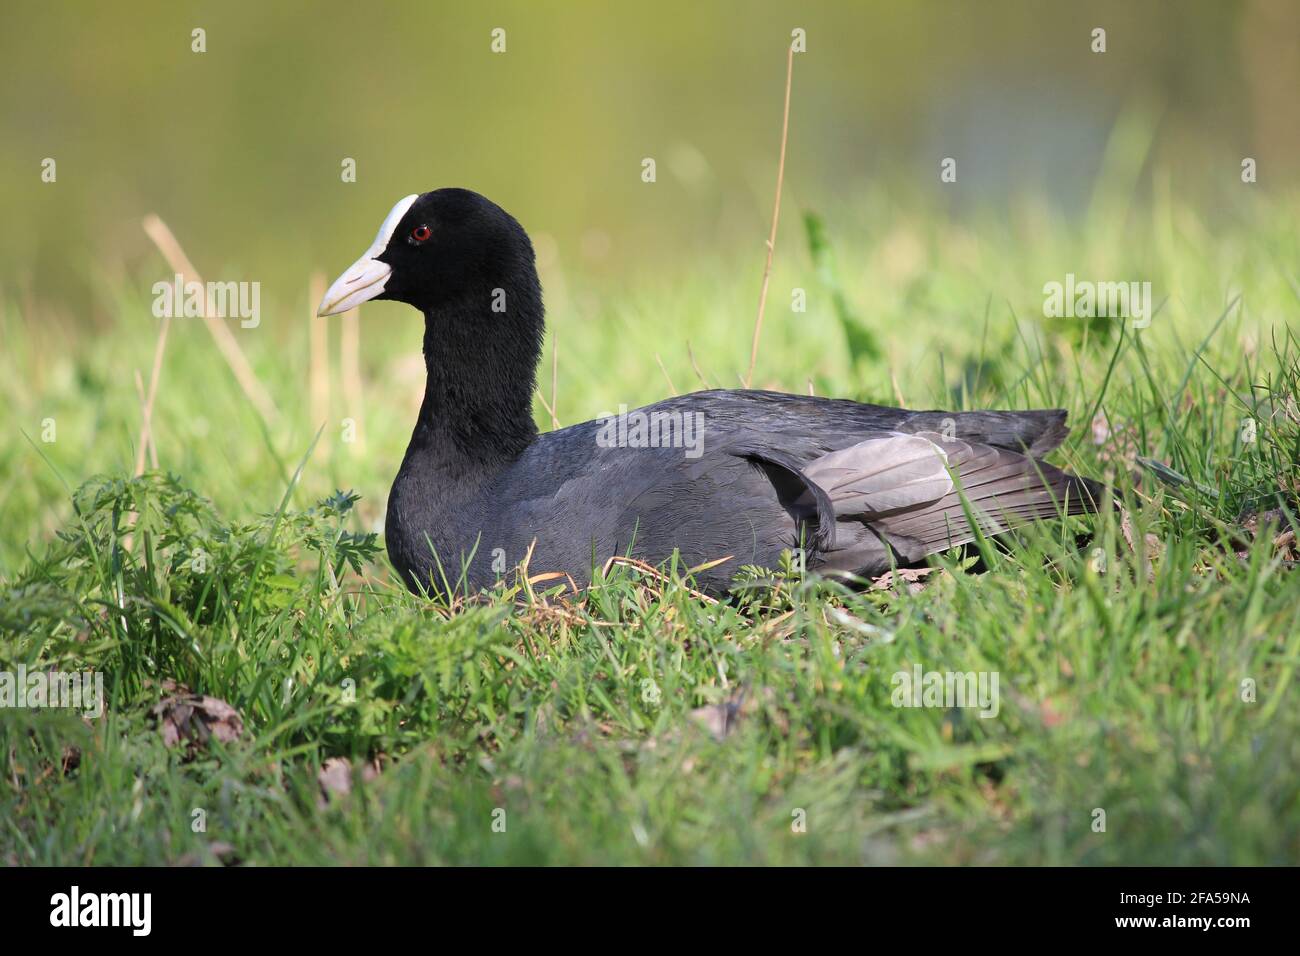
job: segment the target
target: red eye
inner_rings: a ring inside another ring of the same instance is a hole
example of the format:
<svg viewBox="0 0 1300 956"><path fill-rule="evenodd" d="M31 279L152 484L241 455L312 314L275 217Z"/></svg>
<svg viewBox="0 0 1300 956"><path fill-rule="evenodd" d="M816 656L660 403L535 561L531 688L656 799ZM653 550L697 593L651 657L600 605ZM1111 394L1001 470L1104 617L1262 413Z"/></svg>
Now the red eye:
<svg viewBox="0 0 1300 956"><path fill-rule="evenodd" d="M417 242L424 242L431 236L431 229L426 225L420 225L413 229L410 236Z"/></svg>

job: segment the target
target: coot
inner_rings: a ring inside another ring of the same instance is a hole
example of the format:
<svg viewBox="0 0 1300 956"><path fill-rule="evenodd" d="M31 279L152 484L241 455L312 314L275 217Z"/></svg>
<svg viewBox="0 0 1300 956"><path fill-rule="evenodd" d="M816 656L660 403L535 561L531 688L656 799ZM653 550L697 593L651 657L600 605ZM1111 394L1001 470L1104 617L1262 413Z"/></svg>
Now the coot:
<svg viewBox="0 0 1300 956"><path fill-rule="evenodd" d="M1101 488L1040 460L1067 436L1064 410L944 412L910 410L759 390L708 390L680 396L616 415L539 435L533 416L535 376L544 337L543 300L529 235L512 216L476 192L450 188L405 197L391 209L370 249L327 290L318 314L338 314L372 298L406 302L423 312L427 384L415 427L388 501L386 536L390 558L412 590L472 592L491 585L531 552L529 572L565 572L581 585L611 556L628 554L657 565L678 551L708 593L725 593L742 565L777 567L786 549L801 555L806 568L828 574L871 576L974 539L969 516L989 535L1028 521L1093 510Z"/></svg>

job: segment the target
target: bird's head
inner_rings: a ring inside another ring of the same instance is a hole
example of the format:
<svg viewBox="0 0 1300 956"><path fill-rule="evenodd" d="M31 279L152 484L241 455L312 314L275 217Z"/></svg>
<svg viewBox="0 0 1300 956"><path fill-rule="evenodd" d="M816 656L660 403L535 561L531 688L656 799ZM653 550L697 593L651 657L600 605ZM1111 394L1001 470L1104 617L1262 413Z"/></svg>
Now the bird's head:
<svg viewBox="0 0 1300 956"><path fill-rule="evenodd" d="M526 232L514 218L485 197L466 189L446 188L406 197L398 201L384 220L371 247L327 289L317 313L322 316L345 312L369 299L403 301L430 315L447 309L515 312L507 297L518 293L530 298L537 285L533 250Z"/></svg>

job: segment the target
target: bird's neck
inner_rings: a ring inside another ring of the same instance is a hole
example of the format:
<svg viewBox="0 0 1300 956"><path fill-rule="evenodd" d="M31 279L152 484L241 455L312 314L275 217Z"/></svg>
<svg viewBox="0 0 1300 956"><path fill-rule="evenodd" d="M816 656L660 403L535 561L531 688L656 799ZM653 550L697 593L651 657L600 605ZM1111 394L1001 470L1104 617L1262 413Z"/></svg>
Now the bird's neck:
<svg viewBox="0 0 1300 956"><path fill-rule="evenodd" d="M515 458L536 438L537 430L532 411L536 369L540 355L544 329L540 289L535 279L467 299L464 303L426 312L423 350L427 373L426 390L406 458L419 457L423 466L462 480L488 475Z"/></svg>

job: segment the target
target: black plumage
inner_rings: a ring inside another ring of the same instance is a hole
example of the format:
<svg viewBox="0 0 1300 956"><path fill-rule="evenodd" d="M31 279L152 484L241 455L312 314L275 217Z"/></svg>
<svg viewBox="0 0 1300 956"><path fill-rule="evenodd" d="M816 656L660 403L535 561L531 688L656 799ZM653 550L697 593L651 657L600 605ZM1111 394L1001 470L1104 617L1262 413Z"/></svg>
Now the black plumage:
<svg viewBox="0 0 1300 956"><path fill-rule="evenodd" d="M1065 411L917 411L766 391L716 390L683 395L628 413L632 428L602 419L538 435L531 409L544 330L542 296L530 241L519 223L492 202L468 190L443 189L399 201L370 250L327 292L320 314L341 311L371 297L404 301L424 312L427 385L415 428L389 498L385 533L391 560L413 590L473 590L489 586L530 552L529 572L563 571L581 584L612 555L630 554L657 565L678 550L687 567L726 559L698 573L699 586L722 593L742 565L777 566L785 549L803 547L808 569L866 576L972 540L968 512L988 534L1028 521L1091 510L1102 498L1096 483L1063 472L1040 459L1066 437ZM658 422L669 446L639 447L635 422Z"/></svg>

